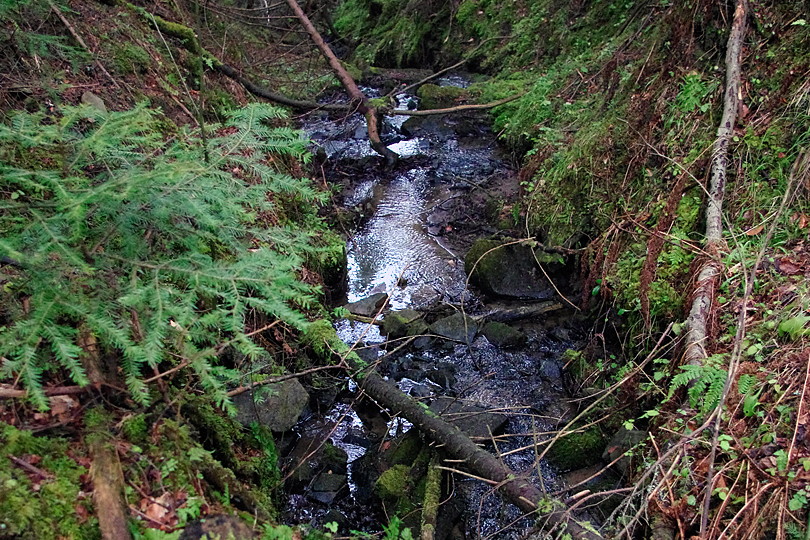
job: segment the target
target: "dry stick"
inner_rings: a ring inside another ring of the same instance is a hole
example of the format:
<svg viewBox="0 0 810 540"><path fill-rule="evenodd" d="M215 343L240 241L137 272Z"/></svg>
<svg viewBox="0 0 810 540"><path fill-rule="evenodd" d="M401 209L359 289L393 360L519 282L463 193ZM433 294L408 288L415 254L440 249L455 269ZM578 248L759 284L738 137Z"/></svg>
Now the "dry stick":
<svg viewBox="0 0 810 540"><path fill-rule="evenodd" d="M440 109L414 110L407 110L393 109L384 111L387 114L401 116L426 116L446 114L468 111L490 109L505 104L523 97L526 93L521 93L496 101L483 104L469 104Z"/></svg>
<svg viewBox="0 0 810 540"><path fill-rule="evenodd" d="M16 457L12 455L7 455L8 459L12 461L15 464L24 469L45 479L51 480L55 478L54 475L35 466L22 459Z"/></svg>

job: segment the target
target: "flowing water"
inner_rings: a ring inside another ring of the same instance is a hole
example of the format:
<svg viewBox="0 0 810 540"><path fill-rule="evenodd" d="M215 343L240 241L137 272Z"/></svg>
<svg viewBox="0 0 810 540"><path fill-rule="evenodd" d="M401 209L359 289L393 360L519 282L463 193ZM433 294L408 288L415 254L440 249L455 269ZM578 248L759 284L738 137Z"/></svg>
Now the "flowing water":
<svg viewBox="0 0 810 540"><path fill-rule="evenodd" d="M461 118L441 117L405 122L401 116L384 131L401 160L394 169L384 169L369 147L361 117L338 122L325 117L308 121L304 128L327 157L326 180L343 186L338 203L362 216L347 242L348 270L347 300L355 301L381 291L389 295L388 309L432 309L449 305L473 313L486 308L477 294L467 286L462 257L473 237L492 232L483 213L500 197L512 196L518 181L486 125L486 116ZM343 320L336 325L340 337L350 345L362 344L366 359L384 358L380 369L404 391L428 402L440 396L449 396L506 414L509 418L494 450L505 455L504 462L515 470L529 474L548 490L560 487L560 480L543 461L538 461L531 443L556 426L554 419L565 415L559 357L577 338L577 329L563 320L524 321L520 326L529 338L526 346L506 353L479 336L471 345L436 343L427 348L409 348L390 356L385 353L398 344L387 346L377 326ZM321 506L308 495L307 488L291 499L286 518L291 522L320 524L332 520L348 522L345 528L373 530L383 516L368 506L374 503L367 474L358 472L364 456L411 427L405 420L387 418L377 410L377 428L373 418L361 418L364 406L352 402L354 389L351 385L325 414L314 414L299 423L297 431L304 438L328 437L349 455L348 491ZM454 517L445 529L468 538L517 538L532 524L482 482L455 474L452 482ZM396 96L402 109L419 101L412 95ZM464 77L452 76L439 84L465 86Z"/></svg>

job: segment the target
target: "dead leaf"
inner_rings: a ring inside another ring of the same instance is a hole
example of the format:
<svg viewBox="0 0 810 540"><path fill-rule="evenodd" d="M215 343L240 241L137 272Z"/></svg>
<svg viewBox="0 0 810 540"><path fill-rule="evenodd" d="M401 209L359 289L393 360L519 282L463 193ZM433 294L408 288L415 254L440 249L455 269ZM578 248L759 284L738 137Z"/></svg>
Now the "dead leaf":
<svg viewBox="0 0 810 540"><path fill-rule="evenodd" d="M785 275L794 275L802 273L802 268L789 259L784 258L778 261L778 268L781 273Z"/></svg>
<svg viewBox="0 0 810 540"><path fill-rule="evenodd" d="M149 519L157 523L163 524L167 516L172 509L174 500L172 494L167 492L162 495L148 504L144 513Z"/></svg>
<svg viewBox="0 0 810 540"><path fill-rule="evenodd" d="M66 395L61 395L59 396L51 396L49 399L50 411L52 414L57 416L65 414L78 407L79 403L74 399Z"/></svg>
<svg viewBox="0 0 810 540"><path fill-rule="evenodd" d="M758 225L760 226L753 227L744 232L748 236L754 236L760 234L764 229L764 225Z"/></svg>

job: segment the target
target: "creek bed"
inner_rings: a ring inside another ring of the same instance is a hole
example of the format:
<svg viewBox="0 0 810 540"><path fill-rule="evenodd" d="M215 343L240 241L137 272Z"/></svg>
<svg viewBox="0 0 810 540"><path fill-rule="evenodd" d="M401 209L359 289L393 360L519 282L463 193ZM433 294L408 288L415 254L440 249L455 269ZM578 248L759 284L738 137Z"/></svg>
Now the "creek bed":
<svg viewBox="0 0 810 540"><path fill-rule="evenodd" d="M347 301L353 302L381 292L389 296L386 310L413 309L421 310L454 309L473 314L487 308L481 298L467 286L463 257L475 237L497 232L489 225L491 214L517 193L517 175L499 148L484 115L466 115L462 118L447 116L405 121L400 117L384 131L402 158L394 168L384 169L368 145L362 117L356 116L344 122L325 117L308 121L304 128L327 158L326 181L343 186L338 203L360 216L347 242L348 274ZM575 346L580 335L577 324L566 315L525 322L519 328L528 337L524 346L508 351L497 348L481 335L468 344L435 341L420 348L406 348L394 355L388 353L400 343L387 343L377 326L344 320L335 324L339 335L348 345L361 345L366 360L381 361L379 370L412 396L429 402L448 397L505 415L506 423L489 448L504 456L504 462L515 471L531 473L538 484L551 491L561 488L561 480L543 460L538 460L531 443L553 429L566 413L560 361L562 352ZM314 414L301 421L295 430L303 437L327 437L348 455L347 489L325 504L316 503L307 491L292 496L285 515L289 522L319 525L336 520L346 532L352 529L376 531L386 519L371 488L380 449L412 427L405 420L389 418L366 399L358 405L352 383L325 414ZM444 524L444 536L518 538L533 524L483 482L455 474L448 490L453 492L449 522ZM398 95L402 108L419 101L414 95ZM442 84L464 85L466 79L455 75Z"/></svg>

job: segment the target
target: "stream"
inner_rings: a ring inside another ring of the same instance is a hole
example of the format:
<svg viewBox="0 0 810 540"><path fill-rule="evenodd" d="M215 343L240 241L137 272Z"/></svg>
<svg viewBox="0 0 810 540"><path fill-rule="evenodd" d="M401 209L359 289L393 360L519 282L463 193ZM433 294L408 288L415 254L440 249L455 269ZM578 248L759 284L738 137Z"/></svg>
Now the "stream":
<svg viewBox="0 0 810 540"><path fill-rule="evenodd" d="M325 181L341 188L334 202L356 216L347 241L347 302L357 302L379 293L388 295L382 313L411 308L436 319L460 311L473 315L491 310L494 301L467 285L463 256L475 239L499 232L490 223L518 192L516 173L488 126L486 114L431 117L396 117L385 126L384 138L402 158L394 168L384 169L368 144L362 116L334 120L325 115L307 120L303 127L324 160ZM480 333L467 343L422 337L399 349L402 340L388 341L377 326L343 319L335 325L339 336L369 361L380 361L379 370L406 392L429 405L454 401L482 415L472 423L497 430L488 450L501 454L505 463L515 471L531 473L535 482L551 492L564 486L563 481L544 460L538 460L533 444L567 415L561 370L561 354L578 345L583 335L571 313L560 312L511 324L525 337L523 346L499 349ZM294 429L299 438L287 459L288 467L300 467L326 436L331 441L330 452L345 455L346 471L339 462L320 466L322 472L295 485L284 516L288 523L338 523L341 534L354 530L377 532L397 510L389 500L385 511L372 486L386 466L386 448L406 436L411 426L405 419L390 418L367 398L359 399L352 382L327 398L323 409L304 417ZM443 497L449 499L441 508L437 538L520 538L533 524L483 482L458 474L446 475ZM466 78L456 75L437 80L439 85L466 86ZM418 105L418 97L402 94L397 96L400 109ZM373 98L380 94L372 88L362 89ZM409 520L419 523L418 511Z"/></svg>

